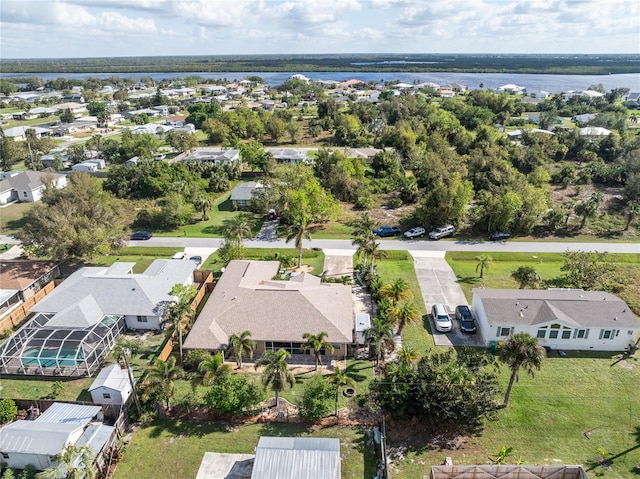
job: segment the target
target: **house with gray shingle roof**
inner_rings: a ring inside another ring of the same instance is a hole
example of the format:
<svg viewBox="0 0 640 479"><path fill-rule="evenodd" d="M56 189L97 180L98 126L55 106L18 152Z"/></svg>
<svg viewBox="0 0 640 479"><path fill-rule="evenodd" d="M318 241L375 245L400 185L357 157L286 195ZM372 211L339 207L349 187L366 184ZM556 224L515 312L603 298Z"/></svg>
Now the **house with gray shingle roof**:
<svg viewBox="0 0 640 479"><path fill-rule="evenodd" d="M232 191L230 199L235 209L245 209L250 207L252 203L254 194L257 190L258 191L265 187L262 183L250 181L237 185Z"/></svg>
<svg viewBox="0 0 640 479"><path fill-rule="evenodd" d="M317 334L324 331L328 334L327 339L335 346L334 357L345 357L347 345L352 344L354 324L351 288L342 284L322 283L320 278L306 273L293 277L288 281L274 280L280 269L279 261L246 261L234 260L229 263L184 343L184 349L203 349L211 351L225 350L230 336L248 330L252 333L252 338L257 344L256 350L257 356L269 349L275 350L284 349L293 354L311 354L300 349L304 333Z"/></svg>
<svg viewBox="0 0 640 479"><path fill-rule="evenodd" d="M621 299L609 293L601 291L586 291L573 289L527 290L521 289L509 290L473 288L472 309L477 322L478 330L487 346L494 342L504 340L515 333L526 332L537 338L542 346L553 349L575 350L624 351L635 340L640 330L640 323L627 304Z"/></svg>
<svg viewBox="0 0 640 479"><path fill-rule="evenodd" d="M0 174L0 203L9 203L14 201L27 202L34 202L40 200L44 191L48 183L55 188L64 188L67 183L66 175L44 171L40 172L30 171L19 172L13 171L8 171Z"/></svg>

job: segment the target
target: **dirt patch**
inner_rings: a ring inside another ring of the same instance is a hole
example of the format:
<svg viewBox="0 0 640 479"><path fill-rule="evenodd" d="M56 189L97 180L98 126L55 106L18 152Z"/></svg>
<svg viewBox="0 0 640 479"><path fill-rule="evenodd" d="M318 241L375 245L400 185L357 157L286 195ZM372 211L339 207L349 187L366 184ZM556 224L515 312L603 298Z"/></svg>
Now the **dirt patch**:
<svg viewBox="0 0 640 479"><path fill-rule="evenodd" d="M292 268L288 268L287 271L288 273L295 272L300 273L305 272L303 273L308 273L312 272L314 268L310 265L306 264L302 264L300 268L296 267Z"/></svg>

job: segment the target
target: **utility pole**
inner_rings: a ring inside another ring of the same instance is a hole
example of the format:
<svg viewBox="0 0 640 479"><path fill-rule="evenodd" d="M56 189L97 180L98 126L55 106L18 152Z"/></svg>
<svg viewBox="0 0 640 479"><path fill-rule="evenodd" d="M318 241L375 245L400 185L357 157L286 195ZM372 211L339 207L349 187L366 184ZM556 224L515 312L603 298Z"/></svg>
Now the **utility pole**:
<svg viewBox="0 0 640 479"><path fill-rule="evenodd" d="M133 395L139 418L142 414L141 404L137 393L134 380L127 358L126 353L126 349L123 349L122 353L122 357L124 361L128 376L130 384L132 388L132 395Z"/></svg>

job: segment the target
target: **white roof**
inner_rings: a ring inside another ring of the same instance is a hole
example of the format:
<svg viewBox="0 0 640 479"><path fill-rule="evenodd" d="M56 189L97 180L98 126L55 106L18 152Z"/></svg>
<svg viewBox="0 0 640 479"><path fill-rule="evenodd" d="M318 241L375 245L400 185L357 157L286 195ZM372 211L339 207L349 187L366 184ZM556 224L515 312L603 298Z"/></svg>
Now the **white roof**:
<svg viewBox="0 0 640 479"><path fill-rule="evenodd" d="M261 437L258 444L251 479L269 478L288 479L340 479L340 441L334 438L282 437Z"/></svg>
<svg viewBox="0 0 640 479"><path fill-rule="evenodd" d="M24 453L48 455L52 456L62 451L68 442L71 434L82 427L76 424L37 423L37 421L32 421L20 420L9 424L0 429L0 450L7 453Z"/></svg>
<svg viewBox="0 0 640 479"><path fill-rule="evenodd" d="M611 134L611 130L601 127L585 127L580 129L580 134L584 136L607 136Z"/></svg>
<svg viewBox="0 0 640 479"><path fill-rule="evenodd" d="M124 369L117 363L102 369L88 390L91 391L102 387L116 391L122 392L130 388L130 384L127 369Z"/></svg>

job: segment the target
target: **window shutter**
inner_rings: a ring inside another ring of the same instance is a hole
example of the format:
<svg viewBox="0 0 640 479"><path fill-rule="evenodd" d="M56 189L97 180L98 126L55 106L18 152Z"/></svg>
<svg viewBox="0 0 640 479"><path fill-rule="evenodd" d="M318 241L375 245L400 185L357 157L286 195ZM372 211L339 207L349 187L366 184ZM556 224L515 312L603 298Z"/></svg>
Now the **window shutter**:
<svg viewBox="0 0 640 479"><path fill-rule="evenodd" d="M573 334L573 339L576 339L578 331L577 329L574 329Z"/></svg>
<svg viewBox="0 0 640 479"><path fill-rule="evenodd" d="M604 332L605 331L601 329L600 331L599 338L600 339L602 339Z"/></svg>

